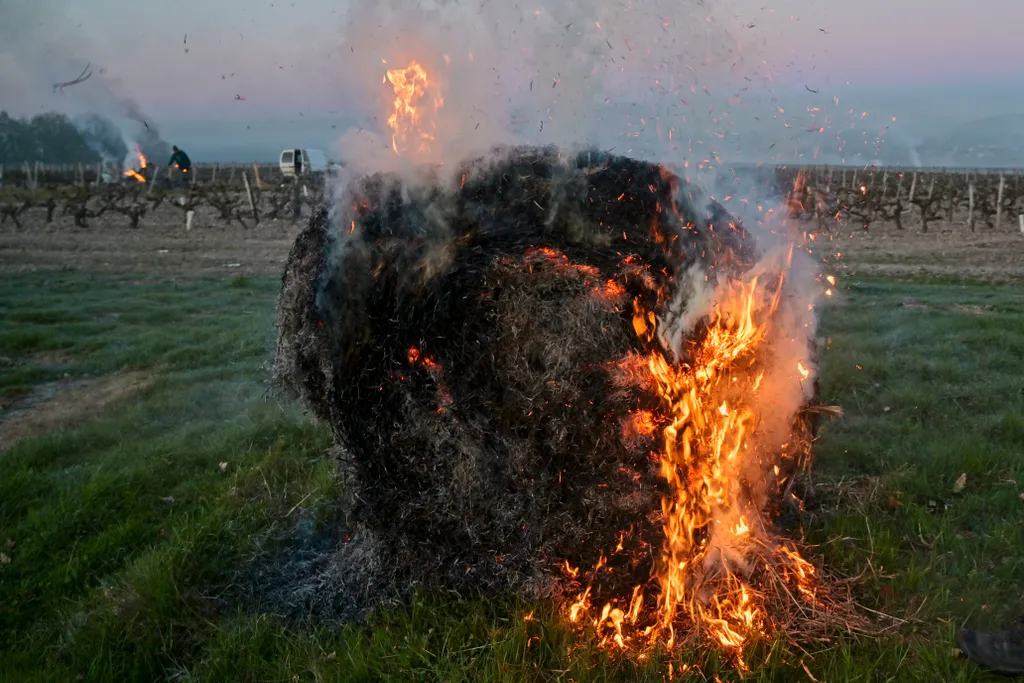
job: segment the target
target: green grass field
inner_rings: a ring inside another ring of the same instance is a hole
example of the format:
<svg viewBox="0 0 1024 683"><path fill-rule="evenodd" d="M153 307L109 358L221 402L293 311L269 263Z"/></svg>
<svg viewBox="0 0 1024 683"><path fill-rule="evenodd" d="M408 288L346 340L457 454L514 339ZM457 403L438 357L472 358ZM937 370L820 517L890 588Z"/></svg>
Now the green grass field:
<svg viewBox="0 0 1024 683"><path fill-rule="evenodd" d="M369 624L327 629L287 624L253 603L232 599L231 584L255 554L305 523L330 524L336 491L329 458L330 434L271 393L264 367L273 354L275 278L121 277L55 273L5 276L0 285L0 398L23 397L43 383L138 369L153 377L145 389L66 429L20 440L0 458L0 680L207 681L535 680L544 681L663 680L660 658L641 666L596 651L562 624L551 606L441 594L421 594L405 608L373 617ZM879 638L837 637L833 643L804 653L776 642L751 655L749 681L807 681L803 665L820 681L981 681L987 676L955 655L954 631L959 625L996 626L1023 611L1024 565L1024 297L1019 289L977 283L845 281L841 298L825 313L820 333L830 340L823 358L823 392L846 413L825 428L813 477L822 485L822 507L805 516L801 531L829 567L844 575L860 575L858 601L904 622L879 621ZM966 472L966 486L954 493L955 483Z"/></svg>

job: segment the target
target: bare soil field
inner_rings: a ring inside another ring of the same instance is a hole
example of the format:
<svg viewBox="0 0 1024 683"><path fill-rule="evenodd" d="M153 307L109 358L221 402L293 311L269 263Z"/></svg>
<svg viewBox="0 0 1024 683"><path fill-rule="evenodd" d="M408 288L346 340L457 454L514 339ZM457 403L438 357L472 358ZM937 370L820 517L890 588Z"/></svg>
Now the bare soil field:
<svg viewBox="0 0 1024 683"><path fill-rule="evenodd" d="M304 223L285 220L262 221L256 228L244 228L237 223L226 224L211 207L199 207L190 231L185 230L181 211L174 207L162 207L149 213L139 229L132 229L123 216L106 215L92 221L89 228L76 227L70 217L58 217L46 225L44 210L31 210L23 217L21 229L8 224L0 229L0 272L55 270L166 274L197 274L240 273L271 276L280 273L292 242ZM907 225L900 231L893 224L873 223L868 231L851 224L832 226L829 235L817 235L818 254L836 259L839 272L901 277L920 276L966 278L1002 282L1024 282L1024 235L1008 220L999 231L981 225L974 233L962 224L935 224L924 234L918 225Z"/></svg>
<svg viewBox="0 0 1024 683"><path fill-rule="evenodd" d="M17 230L9 224L0 230L0 271L13 272L60 270L87 272L149 273L158 274L213 274L220 273L277 274L281 272L292 242L304 223L293 224L287 220L263 221L258 227L246 229L236 223L226 224L211 207L199 207L190 231L185 230L181 211L173 207L161 208L147 215L146 222L137 229L130 228L122 216L104 216L92 221L89 228L76 227L70 217L57 218L49 225L45 224L43 212L30 211L22 221L23 227Z"/></svg>
<svg viewBox="0 0 1024 683"><path fill-rule="evenodd" d="M836 229L824 251L838 254L837 260L844 272L897 277L917 276L965 278L998 282L1024 282L1024 235L1013 226L1012 231L1005 226L999 231L982 226L973 233L962 224L936 224L926 233L922 233L919 226L907 226L901 231L891 224L872 224L870 231L847 225Z"/></svg>

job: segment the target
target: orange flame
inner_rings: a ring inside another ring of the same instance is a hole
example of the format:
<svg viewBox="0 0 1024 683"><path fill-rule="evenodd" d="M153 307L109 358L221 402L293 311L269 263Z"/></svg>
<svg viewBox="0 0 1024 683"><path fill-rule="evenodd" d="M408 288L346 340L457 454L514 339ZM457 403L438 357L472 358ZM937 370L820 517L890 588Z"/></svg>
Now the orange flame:
<svg viewBox="0 0 1024 683"><path fill-rule="evenodd" d="M786 205L789 215L794 218L799 217L804 210L803 197L806 191L807 185L807 174L806 170L800 170L794 180L794 185L787 197L786 201Z"/></svg>
<svg viewBox="0 0 1024 683"><path fill-rule="evenodd" d="M653 413L647 410L640 410L632 414L631 418L628 424L630 433L640 436L649 436L654 434L657 429L657 425Z"/></svg>
<svg viewBox="0 0 1024 683"><path fill-rule="evenodd" d="M733 658L742 670L745 647L771 626L771 618L751 580L758 563L773 563L806 601L814 601L814 568L794 549L782 545L769 534L764 503L749 493L753 476L776 485L786 444L773 460L763 461L754 439L765 403L758 399L766 371L757 364L762 345L768 338L782 300L782 285L794 254L792 247L767 275L758 269L742 277L719 280L705 334L686 350L687 363L675 363L656 350L645 358L630 356L617 367L621 380L643 383L637 361L646 360L646 380L662 398L667 425L662 429L663 445L659 458L661 475L671 492L662 499L663 546L654 571L660 594L644 611L644 586L636 586L627 610L625 599L612 600L588 619L593 595L591 583L568 607L570 622L593 626L602 646L625 649L649 647L661 643L672 649L680 629L698 632ZM633 303L633 326L637 336L651 342L657 334L658 316L637 299ZM647 433L659 423L648 411L636 411L623 424L624 437ZM811 372L800 361L794 362L799 379L808 380Z"/></svg>
<svg viewBox="0 0 1024 683"><path fill-rule="evenodd" d="M755 377L734 369L735 360L750 353L765 337L767 327L763 322L777 309L781 287L773 293L755 276L744 282L727 282L706 338L697 350L692 367L674 367L659 353L650 358L650 369L658 383L658 390L671 410L673 421L665 430L665 448L661 462L661 473L672 489L672 495L663 500L665 543L660 581L662 590L660 628L670 630L682 609L696 622L701 623L724 648L739 652L763 617L736 573L724 559L734 549L742 558L750 541L747 517L756 518L760 510L749 510L742 491L743 467L751 455L749 435L758 421L753 399ZM711 605L701 600L697 590L709 581L721 584L711 595Z"/></svg>
<svg viewBox="0 0 1024 683"><path fill-rule="evenodd" d="M614 280L608 279L603 286L594 288L592 293L593 297L599 301L613 304L618 302L625 298L626 294L626 289L622 284Z"/></svg>
<svg viewBox="0 0 1024 683"><path fill-rule="evenodd" d="M435 138L434 131L437 125L431 120L424 124L423 120L424 110L423 100L427 97L429 83L426 71L418 62L414 61L404 69L396 69L388 70L384 80L392 85L394 92L393 112L388 119L388 123L392 130L392 149L397 154L412 152L419 155L430 151L430 144ZM443 99L436 95L432 101L435 112L443 106Z"/></svg>
<svg viewBox="0 0 1024 683"><path fill-rule="evenodd" d="M148 165L148 161L137 144L135 146L136 155L139 162L139 169L144 170ZM124 176L133 178L139 182L144 183L146 181L143 175L133 169L126 169L124 172Z"/></svg>
<svg viewBox="0 0 1024 683"><path fill-rule="evenodd" d="M407 352L407 359L410 365L417 365L427 370L434 381L436 386L437 406L436 413L441 414L453 405L453 398L443 379L445 374L442 366L431 355L424 355L418 347L412 345Z"/></svg>

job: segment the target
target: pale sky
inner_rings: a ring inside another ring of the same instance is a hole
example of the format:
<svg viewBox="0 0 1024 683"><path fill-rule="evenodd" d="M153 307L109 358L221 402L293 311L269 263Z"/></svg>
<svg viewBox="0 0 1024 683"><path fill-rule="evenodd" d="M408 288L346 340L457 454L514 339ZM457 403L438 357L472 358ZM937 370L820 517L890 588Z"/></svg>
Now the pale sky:
<svg viewBox="0 0 1024 683"><path fill-rule="evenodd" d="M0 108L23 115L53 109L75 110L95 103L101 76L55 95L52 83L73 78L87 62L103 66L105 82L120 96L136 102L148 116L177 130L199 121L256 122L271 118L291 122L335 120L339 130L350 123L346 114L359 106L358 77L353 76L354 46L372 52L376 43L345 28L350 3L343 0L180 0L164 3L130 0L0 0ZM1024 62L1024 42L1018 38L1024 23L1024 0L726 0L707 0L729 27L721 49L735 50L758 68L749 88L753 91L813 100L843 98L835 112L873 107L872 116L887 114L917 118L902 125L923 126L944 116L1024 113L1024 97L1019 72ZM472 8L482 3L508 3L528 15L550 12L555 5L612 6L611 0L545 2L541 0L477 0L459 5ZM644 51L644 37L619 34L610 54ZM574 10L581 26L602 13ZM403 4L402 0L369 0L366 6ZM928 86L932 97L923 107L917 91ZM366 25L366 32L386 33L389 27ZM668 31L678 31L679 21L690 21L682 12ZM365 65L392 55L382 54L358 62ZM976 90L972 96L957 95L969 86ZM446 44L445 49L458 55L459 45ZM695 4L674 0L678 6Z"/></svg>
<svg viewBox="0 0 1024 683"><path fill-rule="evenodd" d="M299 96L312 102L332 99L332 73L340 83L345 67L344 0L177 0L171 4L123 0L89 0L85 2L45 2L41 0L2 0L0 8L21 3L67 8L60 14L37 12L38 30L79 33L94 47L97 60L123 79L128 89L143 103L188 113L210 111L229 106L238 90L246 90L248 106L271 107L284 95ZM742 25L755 25L739 34L740 40L760 49L783 81L801 71L818 86L849 81L858 86L907 85L925 81L954 85L977 78L994 80L1015 75L1024 63L1024 44L1019 35L1024 23L1024 3L1017 0L860 0L856 2L805 0L730 0L717 6L730 8ZM221 81L219 76L235 73L231 81ZM532 3L543 10L544 1Z"/></svg>

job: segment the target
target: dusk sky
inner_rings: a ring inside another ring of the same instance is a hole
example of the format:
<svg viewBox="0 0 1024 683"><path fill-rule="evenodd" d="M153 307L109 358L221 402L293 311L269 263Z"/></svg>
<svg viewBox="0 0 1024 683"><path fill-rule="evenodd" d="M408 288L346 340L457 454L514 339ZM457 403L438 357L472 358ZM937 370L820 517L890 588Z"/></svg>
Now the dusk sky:
<svg viewBox="0 0 1024 683"><path fill-rule="evenodd" d="M317 135L339 134L346 126L380 107L365 101L360 81L380 80L384 73L353 74L394 55L385 54L396 36L385 37L391 27L371 17L353 33L348 3L341 0L182 0L162 4L123 0L0 0L0 108L20 115L55 109L73 112L95 107L105 88L135 102L152 118L177 135L205 133L193 124L220 122L222 132L233 124L253 125L271 119L284 126L336 121ZM1018 72L1024 61L1024 43L1018 36L1024 21L1024 2L1013 0L863 0L853 3L806 0L708 0L717 21L714 53L723 64L740 53L746 60L742 73L751 94L766 93L797 103L842 100L833 113L872 108L872 117L897 116L901 134L912 136L933 125L981 116L1024 113L1024 92ZM519 2L529 20L555 6L577 5L595 9L573 10L578 25L593 33L592 21L615 3L605 0L572 3ZM645 49L645 39L626 30L607 44L632 60ZM105 70L92 80L54 94L53 83L74 78L87 62ZM695 3L676 0L674 6L692 8L665 19L666 31L680 31L681 22L698 22ZM771 115L761 104L748 106L747 116ZM461 46L440 38L445 50L457 55ZM372 5L415 5L392 0ZM625 80L635 86L636 76L632 71ZM531 35L527 21L519 35ZM716 81L700 85L732 87Z"/></svg>

